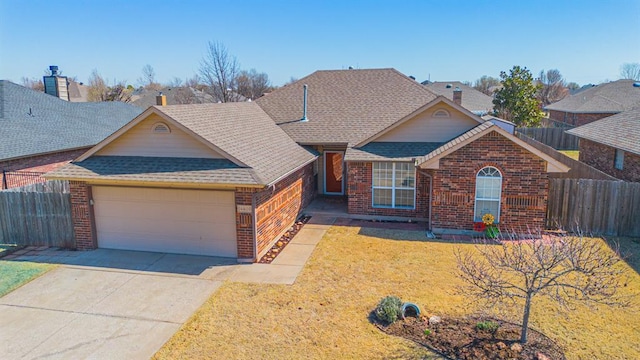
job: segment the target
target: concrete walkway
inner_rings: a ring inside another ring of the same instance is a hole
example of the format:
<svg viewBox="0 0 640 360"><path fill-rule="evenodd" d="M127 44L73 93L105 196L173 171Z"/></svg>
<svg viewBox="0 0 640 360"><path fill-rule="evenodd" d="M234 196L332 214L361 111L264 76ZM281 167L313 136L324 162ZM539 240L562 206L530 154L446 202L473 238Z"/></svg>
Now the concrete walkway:
<svg viewBox="0 0 640 360"><path fill-rule="evenodd" d="M279 284L293 284L318 243L335 220L332 216L314 215L271 264L239 264L233 259L211 257L100 249L89 251L70 251L44 247L27 249L17 252L2 260L27 261L61 264L57 268L10 293L0 299L0 359L149 359L215 291L225 281Z"/></svg>

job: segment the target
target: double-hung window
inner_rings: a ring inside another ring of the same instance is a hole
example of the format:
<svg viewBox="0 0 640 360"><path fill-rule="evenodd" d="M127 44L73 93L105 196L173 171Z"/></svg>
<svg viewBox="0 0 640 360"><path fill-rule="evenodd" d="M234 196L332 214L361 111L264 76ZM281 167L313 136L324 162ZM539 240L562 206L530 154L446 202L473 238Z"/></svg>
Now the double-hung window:
<svg viewBox="0 0 640 360"><path fill-rule="evenodd" d="M482 216L488 213L493 215L497 224L499 222L500 212L500 206L502 182L502 176L498 169L494 167L485 167L478 172L476 179L476 185L475 208L474 221L478 222L482 221Z"/></svg>
<svg viewBox="0 0 640 360"><path fill-rule="evenodd" d="M415 208L415 168L413 163L373 162L373 169L372 179L373 207L383 207L392 208L411 209Z"/></svg>
<svg viewBox="0 0 640 360"><path fill-rule="evenodd" d="M623 170L624 164L624 151L619 149L616 149L615 152L615 156L614 165L615 169L622 170Z"/></svg>

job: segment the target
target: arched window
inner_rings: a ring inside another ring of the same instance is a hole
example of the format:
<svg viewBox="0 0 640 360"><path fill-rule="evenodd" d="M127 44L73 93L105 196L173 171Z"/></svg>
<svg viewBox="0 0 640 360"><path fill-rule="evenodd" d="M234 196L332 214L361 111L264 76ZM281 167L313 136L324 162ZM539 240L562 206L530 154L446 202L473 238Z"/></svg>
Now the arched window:
<svg viewBox="0 0 640 360"><path fill-rule="evenodd" d="M495 217L495 222L498 223L500 218L500 205L502 181L502 176L499 170L494 167L485 167L478 172L476 179L475 210L474 215L474 221L478 222L482 221L482 215L489 213Z"/></svg>
<svg viewBox="0 0 640 360"><path fill-rule="evenodd" d="M450 116L449 112L446 110L442 109L438 109L433 113L433 117L442 118L449 118Z"/></svg>
<svg viewBox="0 0 640 360"><path fill-rule="evenodd" d="M164 124L166 123L159 122L159 123L154 124L152 130L154 133L161 134L167 134L171 132L171 131L168 125Z"/></svg>

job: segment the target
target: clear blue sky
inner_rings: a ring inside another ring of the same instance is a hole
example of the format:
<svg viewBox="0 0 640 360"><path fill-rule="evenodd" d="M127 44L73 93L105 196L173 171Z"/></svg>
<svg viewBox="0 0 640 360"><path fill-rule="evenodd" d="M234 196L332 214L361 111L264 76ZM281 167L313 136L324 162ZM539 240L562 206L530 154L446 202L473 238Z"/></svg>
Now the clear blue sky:
<svg viewBox="0 0 640 360"><path fill-rule="evenodd" d="M94 68L109 81L116 79L136 84L146 63L154 67L157 81L166 82L176 77L184 79L196 73L209 41L222 41L244 68L266 72L275 85L281 85L292 77L300 78L318 69L369 68L392 67L421 81L474 80L483 75L497 76L514 65L526 66L536 74L543 69L558 68L566 80L584 84L617 79L622 63L640 62L640 0L597 0L489 1L481 0L399 1L161 1L119 1L42 1L0 0L0 78L19 82L22 77L41 77L50 64L58 65L65 75L78 77L79 81L86 81Z"/></svg>

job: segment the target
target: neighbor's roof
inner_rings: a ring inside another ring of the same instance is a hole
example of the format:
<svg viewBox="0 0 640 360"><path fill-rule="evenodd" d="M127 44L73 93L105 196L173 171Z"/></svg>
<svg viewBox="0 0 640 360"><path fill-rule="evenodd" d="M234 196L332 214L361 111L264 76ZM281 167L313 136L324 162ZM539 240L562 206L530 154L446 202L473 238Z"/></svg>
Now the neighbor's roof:
<svg viewBox="0 0 640 360"><path fill-rule="evenodd" d="M119 102L77 103L65 101L53 96L18 85L6 80L0 80L0 160L16 158L93 146L128 122L143 111L135 106Z"/></svg>
<svg viewBox="0 0 640 360"><path fill-rule="evenodd" d="M553 110L574 113L616 113L629 110L640 105L640 87L633 87L634 80L618 80L611 82L602 84L589 88L574 95L566 97L558 102L549 105L544 108L547 110Z"/></svg>
<svg viewBox="0 0 640 360"><path fill-rule="evenodd" d="M256 100L257 104L299 144L326 144L331 143L356 144L376 134L436 98L436 95L414 80L393 69L352 69L342 70L317 71L306 77L272 92ZM303 84L308 84L308 122L299 122L303 114Z"/></svg>
<svg viewBox="0 0 640 360"><path fill-rule="evenodd" d="M474 113L479 115L483 115L489 112L493 109L493 98L481 92L458 81L451 81L447 82L433 82L423 85L428 89L436 94L444 96L450 100L453 100L453 92L457 86L462 90L462 97L461 106Z"/></svg>
<svg viewBox="0 0 640 360"><path fill-rule="evenodd" d="M203 161L205 168L200 167L201 163L195 163L196 169L180 171L183 182L198 183L201 176L206 176L209 183L228 183L266 185L273 183L285 175L314 160L316 156L297 144L280 129L257 104L248 102L241 103L197 104L184 105L156 106L150 108L130 123L79 158L80 160L48 174L52 178L75 178L74 174L83 174L93 179L118 180L120 175L111 174L119 171L120 167L128 166L136 173L128 175L139 181L168 181L176 176L173 162L169 160L162 160L166 167L158 171L166 178L160 179L153 168L147 168L140 160L128 159L111 162L104 160L92 160L92 155L152 113L156 113L171 122L175 122L194 137L199 138L216 150L228 157L230 161L225 160L222 169L219 162ZM92 171L90 167L91 161L101 161L100 173L86 173L85 170ZM136 172L134 164L140 165L140 170ZM251 174L250 182L245 174ZM76 169L80 166L86 170ZM177 158L175 162L183 161Z"/></svg>
<svg viewBox="0 0 640 360"><path fill-rule="evenodd" d="M591 123L569 130L567 133L589 140L636 154L640 154L640 108L627 111L595 121Z"/></svg>
<svg viewBox="0 0 640 360"><path fill-rule="evenodd" d="M156 98L161 93L166 96L167 105L183 104L187 100L194 104L209 103L216 103L217 101L210 95L194 88L184 86L186 87L166 87L159 90L148 90L136 91L132 97L132 104L140 107L146 109L150 106L157 105Z"/></svg>

